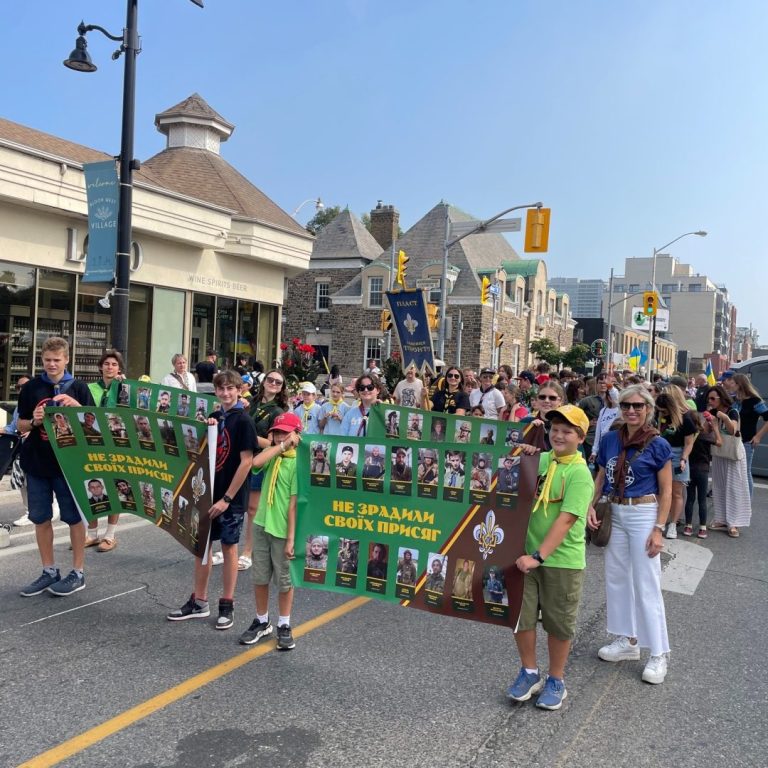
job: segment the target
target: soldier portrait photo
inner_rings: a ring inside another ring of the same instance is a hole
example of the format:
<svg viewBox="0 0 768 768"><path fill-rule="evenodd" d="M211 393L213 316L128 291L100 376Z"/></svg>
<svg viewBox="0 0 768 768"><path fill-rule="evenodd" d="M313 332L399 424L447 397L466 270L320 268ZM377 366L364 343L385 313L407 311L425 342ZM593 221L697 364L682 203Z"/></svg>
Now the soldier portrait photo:
<svg viewBox="0 0 768 768"><path fill-rule="evenodd" d="M347 574L356 574L358 566L359 546L359 541L350 539L340 538L337 559L337 572Z"/></svg>
<svg viewBox="0 0 768 768"><path fill-rule="evenodd" d="M328 551L328 536L315 535L307 537L306 544L305 567L311 569L324 571L327 569Z"/></svg>
<svg viewBox="0 0 768 768"><path fill-rule="evenodd" d="M415 586L418 572L418 552L409 548L400 547L398 554L398 562L396 574L396 579L397 583L409 586Z"/></svg>
<svg viewBox="0 0 768 768"><path fill-rule="evenodd" d="M429 591L443 594L445 585L445 578L447 567L447 557L437 553L429 553L428 558L429 568L424 587L424 588Z"/></svg>

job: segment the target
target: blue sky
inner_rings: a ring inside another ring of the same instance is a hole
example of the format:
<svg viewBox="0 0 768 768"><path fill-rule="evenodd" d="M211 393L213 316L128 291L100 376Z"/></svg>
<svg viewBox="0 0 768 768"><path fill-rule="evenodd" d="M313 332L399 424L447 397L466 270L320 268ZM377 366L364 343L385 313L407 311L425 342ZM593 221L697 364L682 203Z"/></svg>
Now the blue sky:
<svg viewBox="0 0 768 768"><path fill-rule="evenodd" d="M736 6L690 0L554 0L544 3L531 0L324 0L206 0L203 11L187 0L138 0L143 50L138 60L136 155L142 160L162 150L164 138L153 127L154 115L196 91L237 128L222 150L223 156L290 213L304 199L320 195L327 204L348 205L358 216L380 200L397 206L406 229L443 198L482 219L513 205L541 200L553 210L548 267L550 276L607 277L611 266L621 273L625 257L645 256L687 230L706 229L708 238L685 238L670 253L728 288L739 312L738 325L752 324L768 333L761 305L766 213L768 2L745 0ZM110 61L113 43L92 32L88 48L100 70L91 76L72 72L60 65L73 46L80 18L119 33L125 21L125 0L31 0L4 5L2 116L111 153L119 150L122 64ZM520 234L510 241L522 253Z"/></svg>

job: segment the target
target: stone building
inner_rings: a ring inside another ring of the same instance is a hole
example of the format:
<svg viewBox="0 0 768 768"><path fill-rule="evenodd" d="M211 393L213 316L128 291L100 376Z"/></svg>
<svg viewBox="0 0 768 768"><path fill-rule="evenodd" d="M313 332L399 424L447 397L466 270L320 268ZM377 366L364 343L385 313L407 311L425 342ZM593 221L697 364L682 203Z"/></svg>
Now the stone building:
<svg viewBox="0 0 768 768"><path fill-rule="evenodd" d="M428 302L441 304L440 284L447 223L471 221L472 217L456 208L441 202L401 236L397 237L399 216L393 206L379 204L371 212L371 230L379 241L375 245L362 224L347 210L317 236L308 274L289 281L284 338L295 336L319 345L331 363L338 364L345 375L357 375L370 358L382 359L387 356L389 337L380 327L381 312L386 306L384 294L393 283L394 254L403 249L408 256L407 286L427 285ZM568 296L548 289L546 266L543 260L522 260L501 234L480 234L466 237L449 249L446 362L475 367L508 362L516 372L534 362L527 348L531 340L548 337L562 350L572 347L574 323L571 318ZM483 275L499 287L495 302L481 305L480 296ZM494 345L495 333L503 334L503 345L499 351ZM347 277L343 286L336 288Z"/></svg>

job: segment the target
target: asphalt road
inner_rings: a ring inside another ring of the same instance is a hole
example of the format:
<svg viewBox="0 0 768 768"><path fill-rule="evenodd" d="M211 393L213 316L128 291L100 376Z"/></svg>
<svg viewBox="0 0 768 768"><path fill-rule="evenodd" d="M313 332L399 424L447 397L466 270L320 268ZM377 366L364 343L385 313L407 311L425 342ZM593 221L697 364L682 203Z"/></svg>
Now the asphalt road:
<svg viewBox="0 0 768 768"><path fill-rule="evenodd" d="M566 674L569 697L558 713L506 702L503 691L519 666L510 631L370 601L349 602L336 594L298 590L293 616L298 646L291 653L276 653L272 644L245 649L236 638L254 616L248 573L238 583L235 629L217 633L207 621L170 623L164 613L184 601L191 590L191 558L164 532L126 516L114 553L87 552L87 588L70 598L20 598L17 590L38 574L39 564L32 531L14 529L11 548L0 550L0 712L0 765L145 768L228 768L236 766L436 766L584 768L673 765L677 768L768 767L768 683L762 669L768 643L768 485L756 489L753 524L738 541L713 532L707 541L679 541L664 558L667 612L673 650L667 682L657 687L640 682L642 663L608 664L597 659L596 650L606 639L601 551L588 553L588 577L574 650ZM9 521L21 513L17 494L0 493L0 521ZM58 525L56 551L61 564L68 564L66 528ZM214 577L211 594L216 596L219 576Z"/></svg>

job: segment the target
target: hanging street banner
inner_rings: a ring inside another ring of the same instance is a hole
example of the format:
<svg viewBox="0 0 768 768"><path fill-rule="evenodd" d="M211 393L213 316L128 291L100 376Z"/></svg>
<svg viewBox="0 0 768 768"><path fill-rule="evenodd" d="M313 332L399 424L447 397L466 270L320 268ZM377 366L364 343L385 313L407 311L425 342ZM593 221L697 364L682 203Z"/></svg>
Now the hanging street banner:
<svg viewBox="0 0 768 768"><path fill-rule="evenodd" d="M115 160L83 164L85 179L88 210L88 245L85 272L81 278L83 282L112 282L115 273L117 242L117 230L119 206L119 184Z"/></svg>
<svg viewBox="0 0 768 768"><path fill-rule="evenodd" d="M295 545L296 557L290 565L294 585L383 599L439 614L516 627L522 599L523 576L514 563L524 551L527 527L536 488L539 456L522 456L501 444L459 443L421 444L402 438L392 441L369 435L363 438L307 435L298 446L298 506Z"/></svg>
<svg viewBox="0 0 768 768"><path fill-rule="evenodd" d="M214 436L211 443L208 424L168 414L130 408L46 408L44 424L47 436L82 515L88 521L108 514L129 513L150 521L167 532L193 554L204 556L210 526L208 512L212 502L212 467L215 461L215 427L210 428Z"/></svg>
<svg viewBox="0 0 768 768"><path fill-rule="evenodd" d="M127 379L121 382L118 394L118 406L134 408L205 422L208 416L218 408L218 401L214 395L194 392L184 389L135 380Z"/></svg>
<svg viewBox="0 0 768 768"><path fill-rule="evenodd" d="M423 289L412 289L398 292L385 292L390 309L393 323L400 346L402 357L402 365L404 370L413 364L421 372L427 371L434 372L434 355L427 311Z"/></svg>

